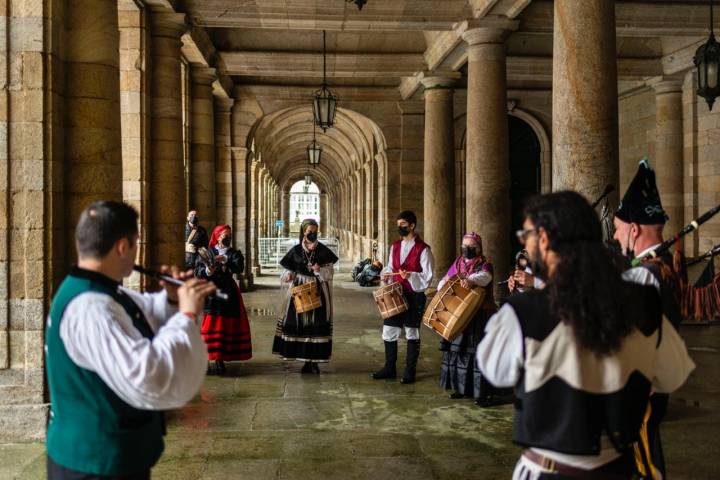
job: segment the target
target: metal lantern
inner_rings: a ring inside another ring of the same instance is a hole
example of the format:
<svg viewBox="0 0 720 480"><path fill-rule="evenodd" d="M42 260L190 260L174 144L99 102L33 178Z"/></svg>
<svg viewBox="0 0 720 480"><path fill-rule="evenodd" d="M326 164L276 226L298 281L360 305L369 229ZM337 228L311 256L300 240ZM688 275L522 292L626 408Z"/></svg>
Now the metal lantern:
<svg viewBox="0 0 720 480"><path fill-rule="evenodd" d="M326 72L326 33L323 29L323 82L320 89L315 92L313 96L313 115L315 124L325 131L329 128L333 128L337 105L337 96L327 87Z"/></svg>
<svg viewBox="0 0 720 480"><path fill-rule="evenodd" d="M321 156L322 152L322 148L317 142L315 136L315 124L313 121L313 138L311 142L307 147L307 153L308 163L314 167L320 164Z"/></svg>
<svg viewBox="0 0 720 480"><path fill-rule="evenodd" d="M720 85L718 81L718 77L720 68L720 46L714 37L713 20L713 0L710 0L710 36L705 44L699 47L694 58L694 63L697 68L698 86L697 94L705 99L711 111L715 100L720 94Z"/></svg>
<svg viewBox="0 0 720 480"><path fill-rule="evenodd" d="M322 147L317 143L314 138L307 147L308 163L314 167L320 164L321 157L322 151Z"/></svg>
<svg viewBox="0 0 720 480"><path fill-rule="evenodd" d="M312 183L312 179L311 175L307 174L309 175L305 175L305 183L306 185L310 185Z"/></svg>

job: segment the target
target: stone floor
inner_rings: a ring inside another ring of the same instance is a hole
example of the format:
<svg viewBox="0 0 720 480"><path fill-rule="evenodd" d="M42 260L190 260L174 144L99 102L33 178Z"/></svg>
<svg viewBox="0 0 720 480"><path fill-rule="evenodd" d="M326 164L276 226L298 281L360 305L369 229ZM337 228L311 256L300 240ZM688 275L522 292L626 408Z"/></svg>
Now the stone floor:
<svg viewBox="0 0 720 480"><path fill-rule="evenodd" d="M227 377L208 377L198 397L184 409L171 415L166 452L152 475L155 480L216 479L376 479L509 478L519 450L510 441L512 410L508 405L482 410L468 400L452 401L437 386L439 359L436 337L424 329L419 382L407 387L396 382L372 381L367 373L382 363L383 353L377 312L369 290L347 282L348 274L340 274L335 285L335 343L332 363L323 367L321 376L300 376L299 364L282 362L269 353L281 296L276 277L261 277L259 290L244 295L251 319L255 356L250 362L229 365ZM671 408L663 429L670 479L703 479L720 478L717 458L720 451L720 376L717 371L720 360L720 327L687 327L683 330L698 368L684 388L673 396ZM44 479L44 449L42 444L0 444L0 479Z"/></svg>

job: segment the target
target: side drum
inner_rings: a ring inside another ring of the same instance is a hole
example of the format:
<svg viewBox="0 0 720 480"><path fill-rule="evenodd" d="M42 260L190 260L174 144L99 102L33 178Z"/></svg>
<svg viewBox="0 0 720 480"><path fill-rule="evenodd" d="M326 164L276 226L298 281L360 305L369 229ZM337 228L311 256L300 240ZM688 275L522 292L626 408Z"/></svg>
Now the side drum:
<svg viewBox="0 0 720 480"><path fill-rule="evenodd" d="M296 311L298 314L307 312L318 308L322 306L322 301L318 289L317 281L311 281L291 288L290 290Z"/></svg>
<svg viewBox="0 0 720 480"><path fill-rule="evenodd" d="M448 280L439 292L438 291L429 304L423 316L423 323L432 330L446 340L452 341L462 332L481 307L485 294L485 288L463 288L460 284L461 278L456 275Z"/></svg>
<svg viewBox="0 0 720 480"><path fill-rule="evenodd" d="M382 318L385 319L399 314L408 310L409 307L404 295L402 285L399 281L379 288L373 292L374 299L379 309Z"/></svg>

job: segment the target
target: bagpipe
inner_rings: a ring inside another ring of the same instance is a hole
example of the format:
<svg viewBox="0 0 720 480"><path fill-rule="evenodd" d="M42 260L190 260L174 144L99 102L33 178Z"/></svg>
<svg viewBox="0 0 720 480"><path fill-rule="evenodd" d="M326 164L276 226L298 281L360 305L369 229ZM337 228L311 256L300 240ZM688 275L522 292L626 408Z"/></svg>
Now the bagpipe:
<svg viewBox="0 0 720 480"><path fill-rule="evenodd" d="M648 253L632 260L632 267L637 266L647 261L652 261L667 253L673 245L678 244L678 247L673 255L672 265L663 264L661 270L662 276L670 278L675 283L679 293L678 301L680 305L682 315L686 322L704 323L720 314L720 275L714 275L707 285L697 286L688 280L688 273L687 268L698 264L720 253L720 245L714 247L696 259L686 262L679 247L678 242L686 235L696 230L720 211L720 205L717 205L706 212L685 226L674 236L670 238Z"/></svg>

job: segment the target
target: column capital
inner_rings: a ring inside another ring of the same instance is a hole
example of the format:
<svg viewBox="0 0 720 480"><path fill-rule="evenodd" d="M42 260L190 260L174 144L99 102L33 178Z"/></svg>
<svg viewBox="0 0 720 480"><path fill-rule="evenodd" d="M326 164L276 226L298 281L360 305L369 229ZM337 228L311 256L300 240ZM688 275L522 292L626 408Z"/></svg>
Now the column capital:
<svg viewBox="0 0 720 480"><path fill-rule="evenodd" d="M195 66L191 65L191 74L192 82L196 84L205 85L211 85L217 78L217 72L216 68L200 66Z"/></svg>
<svg viewBox="0 0 720 480"><path fill-rule="evenodd" d="M424 114L424 102L419 100L408 100L406 101L401 101L397 102L397 106L402 116L403 115Z"/></svg>
<svg viewBox="0 0 720 480"><path fill-rule="evenodd" d="M168 37L178 39L189 30L189 26L186 21L186 15L182 13L158 12L151 12L150 19L150 32L153 37Z"/></svg>
<svg viewBox="0 0 720 480"><path fill-rule="evenodd" d="M223 97L218 95L214 95L214 102L215 106L219 113L230 113L235 101L233 98L227 97Z"/></svg>
<svg viewBox="0 0 720 480"><path fill-rule="evenodd" d="M452 89L456 83L463 75L459 72L450 71L446 72L422 72L416 76L426 90L431 89Z"/></svg>
<svg viewBox="0 0 720 480"><path fill-rule="evenodd" d="M517 30L519 26L519 21L508 18L504 16L489 15L481 19L467 20L467 29L463 32L462 37L470 46L481 44L494 43L504 43L509 34Z"/></svg>
<svg viewBox="0 0 720 480"><path fill-rule="evenodd" d="M657 77L653 77L645 83L654 90L656 94L675 93L682 93L683 79L681 78L659 76Z"/></svg>

